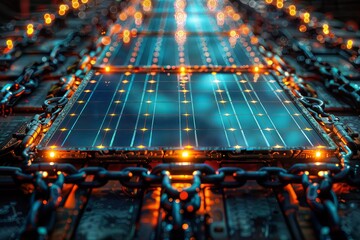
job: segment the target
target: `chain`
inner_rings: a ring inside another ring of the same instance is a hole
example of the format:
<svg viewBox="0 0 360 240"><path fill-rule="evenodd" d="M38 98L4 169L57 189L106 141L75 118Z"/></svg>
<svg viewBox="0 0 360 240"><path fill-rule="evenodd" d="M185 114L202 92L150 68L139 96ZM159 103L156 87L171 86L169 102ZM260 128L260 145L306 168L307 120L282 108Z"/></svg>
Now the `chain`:
<svg viewBox="0 0 360 240"><path fill-rule="evenodd" d="M58 64L63 62L65 59L61 52L71 47L70 43L79 35L74 33L68 35L68 37L54 47L50 53L41 63L37 62L33 63L32 65L25 68L22 73L13 83L6 85L1 89L0 94L0 115L5 116L11 114L13 110L13 107L22 96L31 94L39 85L39 83L42 78L41 76L46 73L54 71L58 68Z"/></svg>
<svg viewBox="0 0 360 240"><path fill-rule="evenodd" d="M34 185L34 191L32 195L31 206L23 233L34 238L44 238L53 228L56 209L60 206L63 184L75 184L81 188L99 188L111 181L119 181L123 186L133 189L143 189L153 186L162 187L161 207L166 213L166 223L165 233L173 235L190 234L191 229L183 227L194 215L200 207L200 199L199 192L202 184L223 188L241 188L250 180L254 180L260 185L266 188L281 189L289 184L302 184L308 205L321 220L322 224L329 227L331 234L335 235L341 233L339 217L337 211L337 198L332 189L333 183L347 183L356 187L360 187L360 178L351 167L340 168L337 164L321 163L298 163L287 169L276 167L263 167L256 171L249 171L236 167L223 167L216 170L209 165L196 163L191 165L169 164L160 164L151 171L145 168L137 167L128 167L118 171L109 171L102 167L85 167L78 170L71 164L61 163L62 164L40 163L21 168L13 167L0 167L0 177L10 176L16 184L20 185L25 183ZM190 186L185 188L175 188L173 183L176 182L176 175L192 175Z"/></svg>

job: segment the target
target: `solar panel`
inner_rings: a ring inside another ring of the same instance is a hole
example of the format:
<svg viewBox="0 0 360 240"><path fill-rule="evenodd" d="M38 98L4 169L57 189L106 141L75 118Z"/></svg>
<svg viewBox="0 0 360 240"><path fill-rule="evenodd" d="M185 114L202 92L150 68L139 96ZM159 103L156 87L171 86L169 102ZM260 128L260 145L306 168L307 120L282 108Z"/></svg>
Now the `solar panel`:
<svg viewBox="0 0 360 240"><path fill-rule="evenodd" d="M61 150L78 149L96 150L101 149L145 149L149 150L162 149L180 149L184 148L203 149L215 149L228 150L240 148L260 150L265 149L311 149L330 146L293 100L283 89L272 75L260 75L251 73L233 74L225 73L161 74L104 74L92 77L72 106L67 109L56 130L42 143L42 147Z"/></svg>

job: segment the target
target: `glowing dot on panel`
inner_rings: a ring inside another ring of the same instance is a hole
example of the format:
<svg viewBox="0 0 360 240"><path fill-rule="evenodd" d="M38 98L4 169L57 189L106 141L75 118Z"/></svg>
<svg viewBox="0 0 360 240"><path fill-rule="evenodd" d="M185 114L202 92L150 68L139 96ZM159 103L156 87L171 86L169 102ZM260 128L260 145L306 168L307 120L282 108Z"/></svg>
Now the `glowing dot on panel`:
<svg viewBox="0 0 360 240"><path fill-rule="evenodd" d="M234 148L236 149L240 149L242 147L239 145L235 145Z"/></svg>
<svg viewBox="0 0 360 240"><path fill-rule="evenodd" d="M316 151L315 156L316 158L320 158L322 155L321 151Z"/></svg>
<svg viewBox="0 0 360 240"><path fill-rule="evenodd" d="M90 93L92 91L90 90L84 90L85 93Z"/></svg>
<svg viewBox="0 0 360 240"><path fill-rule="evenodd" d="M229 113L225 113L224 116L228 116L227 117L231 115Z"/></svg>
<svg viewBox="0 0 360 240"><path fill-rule="evenodd" d="M255 100L251 100L253 101L249 101L254 104L258 102Z"/></svg>
<svg viewBox="0 0 360 240"><path fill-rule="evenodd" d="M67 128L61 128L60 131L67 131Z"/></svg>
<svg viewBox="0 0 360 240"><path fill-rule="evenodd" d="M296 113L292 115L296 116L300 116L302 114Z"/></svg>
<svg viewBox="0 0 360 240"><path fill-rule="evenodd" d="M153 102L149 100L145 102L149 104Z"/></svg>
<svg viewBox="0 0 360 240"><path fill-rule="evenodd" d="M131 75L131 72L125 72L126 77L127 76Z"/></svg>
<svg viewBox="0 0 360 240"><path fill-rule="evenodd" d="M147 90L147 92L152 93L155 91L151 89L149 90Z"/></svg>
<svg viewBox="0 0 360 240"><path fill-rule="evenodd" d="M122 83L126 84L126 83L130 82L127 80L123 80Z"/></svg>
<svg viewBox="0 0 360 240"><path fill-rule="evenodd" d="M275 130L271 128L266 128L263 130L270 131Z"/></svg>
<svg viewBox="0 0 360 240"><path fill-rule="evenodd" d="M265 114L260 113L256 115L259 116L260 116L260 117L264 115Z"/></svg>
<svg viewBox="0 0 360 240"><path fill-rule="evenodd" d="M96 83L98 81L94 80L90 80L89 82L92 84Z"/></svg>
<svg viewBox="0 0 360 240"><path fill-rule="evenodd" d="M227 130L232 131L236 131L236 129L234 128L230 128Z"/></svg>
<svg viewBox="0 0 360 240"><path fill-rule="evenodd" d="M137 148L142 149L146 147L143 145L138 145Z"/></svg>
<svg viewBox="0 0 360 240"><path fill-rule="evenodd" d="M100 149L105 148L105 146L103 145L97 145L99 146L95 146Z"/></svg>
<svg viewBox="0 0 360 240"><path fill-rule="evenodd" d="M120 93L124 93L126 91L123 89L117 91Z"/></svg>
<svg viewBox="0 0 360 240"><path fill-rule="evenodd" d="M276 92L283 92L283 90L279 89L277 89Z"/></svg>
<svg viewBox="0 0 360 240"><path fill-rule="evenodd" d="M247 89L245 89L244 92L251 92L253 90Z"/></svg>
<svg viewBox="0 0 360 240"><path fill-rule="evenodd" d="M187 116L191 116L190 115L189 113L184 113L186 114L182 114L187 117Z"/></svg>
<svg viewBox="0 0 360 240"><path fill-rule="evenodd" d="M187 104L191 102L187 100L183 100L185 101L182 101L182 103Z"/></svg>
<svg viewBox="0 0 360 240"><path fill-rule="evenodd" d="M144 132L148 130L147 128L141 128L140 130Z"/></svg>
<svg viewBox="0 0 360 240"><path fill-rule="evenodd" d="M216 79L212 82L216 83L220 83L220 80Z"/></svg>
<svg viewBox="0 0 360 240"><path fill-rule="evenodd" d="M110 131L112 129L108 128L105 128L104 131Z"/></svg>
<svg viewBox="0 0 360 240"><path fill-rule="evenodd" d="M283 148L283 146L278 144L273 147L275 148Z"/></svg>
<svg viewBox="0 0 360 240"><path fill-rule="evenodd" d="M147 81L151 84L153 84L157 82L154 80L151 80Z"/></svg>
<svg viewBox="0 0 360 240"><path fill-rule="evenodd" d="M223 90L220 89L216 90L216 92L221 93L225 91Z"/></svg>
<svg viewBox="0 0 360 240"><path fill-rule="evenodd" d="M54 158L56 155L54 151L51 151L49 154L50 159L51 158Z"/></svg>
<svg viewBox="0 0 360 240"><path fill-rule="evenodd" d="M193 129L189 128L185 128L184 131L191 131Z"/></svg>
<svg viewBox="0 0 360 240"><path fill-rule="evenodd" d="M110 67L108 65L106 68L105 66L105 71L108 72L110 72Z"/></svg>
<svg viewBox="0 0 360 240"><path fill-rule="evenodd" d="M56 145L52 145L51 147L50 145L50 149L54 149L58 147Z"/></svg>
<svg viewBox="0 0 360 240"><path fill-rule="evenodd" d="M73 117L77 115L75 113L71 113L70 116Z"/></svg>
<svg viewBox="0 0 360 240"><path fill-rule="evenodd" d="M116 104L118 104L122 102L118 100L117 100L113 102Z"/></svg>
<svg viewBox="0 0 360 240"><path fill-rule="evenodd" d="M117 115L115 113L111 113L111 114L108 115L111 116L113 117Z"/></svg>
<svg viewBox="0 0 360 240"><path fill-rule="evenodd" d="M190 149L194 147L191 145L186 145L185 147L186 149Z"/></svg>
<svg viewBox="0 0 360 240"><path fill-rule="evenodd" d="M218 102L224 104L228 101L223 100L221 100Z"/></svg>
<svg viewBox="0 0 360 240"><path fill-rule="evenodd" d="M187 151L183 151L181 155L183 157L181 158L185 158L189 157L189 152Z"/></svg>
<svg viewBox="0 0 360 240"><path fill-rule="evenodd" d="M238 82L242 83L246 83L247 81L245 80L241 80Z"/></svg>
<svg viewBox="0 0 360 240"><path fill-rule="evenodd" d="M189 90L184 89L182 90L179 91L185 93L189 92Z"/></svg>
<svg viewBox="0 0 360 240"><path fill-rule="evenodd" d="M285 99L284 103L288 104L292 102L290 100L286 100Z"/></svg>
<svg viewBox="0 0 360 240"><path fill-rule="evenodd" d="M269 83L275 83L277 81L273 80L269 80Z"/></svg>
<svg viewBox="0 0 360 240"><path fill-rule="evenodd" d="M310 128L304 128L305 131L312 131L312 129Z"/></svg>
<svg viewBox="0 0 360 240"><path fill-rule="evenodd" d="M77 102L80 104L82 104L86 101L81 100Z"/></svg>
<svg viewBox="0 0 360 240"><path fill-rule="evenodd" d="M144 115L143 113L143 116L147 116L146 117L151 115L149 113L145 113Z"/></svg>
<svg viewBox="0 0 360 240"><path fill-rule="evenodd" d="M212 72L212 75L216 75L217 73L216 72Z"/></svg>

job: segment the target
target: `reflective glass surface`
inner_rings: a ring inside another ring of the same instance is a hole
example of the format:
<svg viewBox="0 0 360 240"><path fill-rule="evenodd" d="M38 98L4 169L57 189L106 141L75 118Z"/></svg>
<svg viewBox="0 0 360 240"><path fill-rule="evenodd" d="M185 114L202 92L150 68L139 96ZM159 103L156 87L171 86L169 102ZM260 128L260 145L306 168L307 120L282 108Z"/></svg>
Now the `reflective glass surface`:
<svg viewBox="0 0 360 240"><path fill-rule="evenodd" d="M63 148L81 147L100 148L180 148L189 147L202 149L208 147L225 149L230 148L277 148L314 147L325 144L308 121L271 75L204 73L202 74L131 74L127 76L123 74L108 74L97 76L91 80L67 114L48 144Z"/></svg>

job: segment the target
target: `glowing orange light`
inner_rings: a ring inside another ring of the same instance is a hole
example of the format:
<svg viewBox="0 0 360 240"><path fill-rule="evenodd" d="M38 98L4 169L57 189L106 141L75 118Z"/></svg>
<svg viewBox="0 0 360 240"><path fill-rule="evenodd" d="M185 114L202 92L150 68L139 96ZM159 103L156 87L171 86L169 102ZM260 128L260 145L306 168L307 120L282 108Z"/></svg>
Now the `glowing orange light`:
<svg viewBox="0 0 360 240"><path fill-rule="evenodd" d="M329 25L325 23L324 25L323 23L323 33L327 35L328 34L330 33L329 26Z"/></svg>
<svg viewBox="0 0 360 240"><path fill-rule="evenodd" d="M112 34L120 32L121 28L121 25L119 24L114 24L111 28L111 32Z"/></svg>
<svg viewBox="0 0 360 240"><path fill-rule="evenodd" d="M302 32L306 32L307 30L307 29L306 25L303 25L303 24L299 26L299 31Z"/></svg>
<svg viewBox="0 0 360 240"><path fill-rule="evenodd" d="M187 230L189 227L190 226L186 223L185 222L182 226L183 230Z"/></svg>
<svg viewBox="0 0 360 240"><path fill-rule="evenodd" d="M108 46L111 42L111 38L108 36L103 36L101 40L101 43L106 46L107 44Z"/></svg>
<svg viewBox="0 0 360 240"><path fill-rule="evenodd" d="M128 16L127 15L124 11L123 14L122 12L119 16L119 19L122 21L126 21Z"/></svg>
<svg viewBox="0 0 360 240"><path fill-rule="evenodd" d="M231 30L229 34L231 38L232 37L235 37L237 34L235 30Z"/></svg>
<svg viewBox="0 0 360 240"><path fill-rule="evenodd" d="M106 66L105 69L106 72L110 72L110 67L108 66Z"/></svg>
<svg viewBox="0 0 360 240"><path fill-rule="evenodd" d="M78 1L74 1L74 0L72 2L72 7L75 9L79 8L80 5Z"/></svg>
<svg viewBox="0 0 360 240"><path fill-rule="evenodd" d="M62 4L59 6L59 10L66 11L68 6L64 4Z"/></svg>
<svg viewBox="0 0 360 240"><path fill-rule="evenodd" d="M34 28L33 24L28 24L27 27L27 35L29 36L33 34L34 32L33 26Z"/></svg>
<svg viewBox="0 0 360 240"><path fill-rule="evenodd" d="M139 19L143 18L142 17L142 13L138 11L139 12L135 12L134 17L134 18Z"/></svg>
<svg viewBox="0 0 360 240"><path fill-rule="evenodd" d="M51 151L49 154L50 159L51 158L54 158L56 155L54 151Z"/></svg>
<svg viewBox="0 0 360 240"><path fill-rule="evenodd" d="M181 156L183 157L181 158L185 158L189 157L189 152L187 151L183 151Z"/></svg>
<svg viewBox="0 0 360 240"><path fill-rule="evenodd" d="M289 8L289 13L291 16L295 16L296 14L296 6L294 5L290 5Z"/></svg>
<svg viewBox="0 0 360 240"><path fill-rule="evenodd" d="M6 43L8 49L12 49L13 47L13 41L10 39L9 38L6 42Z"/></svg>
<svg viewBox="0 0 360 240"><path fill-rule="evenodd" d="M126 30L123 31L123 36L125 37L129 37L130 35L130 31L126 29Z"/></svg>
<svg viewBox="0 0 360 240"><path fill-rule="evenodd" d="M144 0L142 3L143 9L145 12L149 12L150 11L152 6L152 2L149 0Z"/></svg>
<svg viewBox="0 0 360 240"><path fill-rule="evenodd" d="M179 196L180 200L184 200L183 201L187 199L189 195L188 194L187 192L183 191L182 191Z"/></svg>
<svg viewBox="0 0 360 240"><path fill-rule="evenodd" d="M347 47L346 45L347 49L352 49L353 45L353 40L349 39L347 42Z"/></svg>
<svg viewBox="0 0 360 240"><path fill-rule="evenodd" d="M272 4L273 2L273 0L266 0L264 1L268 4Z"/></svg>
<svg viewBox="0 0 360 240"><path fill-rule="evenodd" d="M315 156L316 158L320 158L322 155L321 151L316 151Z"/></svg>
<svg viewBox="0 0 360 240"><path fill-rule="evenodd" d="M309 23L310 21L310 13L306 12L303 14L303 19L304 23Z"/></svg>
<svg viewBox="0 0 360 240"><path fill-rule="evenodd" d="M130 37L124 36L123 39L124 44L125 43L129 43L130 41Z"/></svg>
<svg viewBox="0 0 360 240"><path fill-rule="evenodd" d="M257 66L255 67L254 68L254 72L257 72L255 73L259 72L259 67Z"/></svg>

